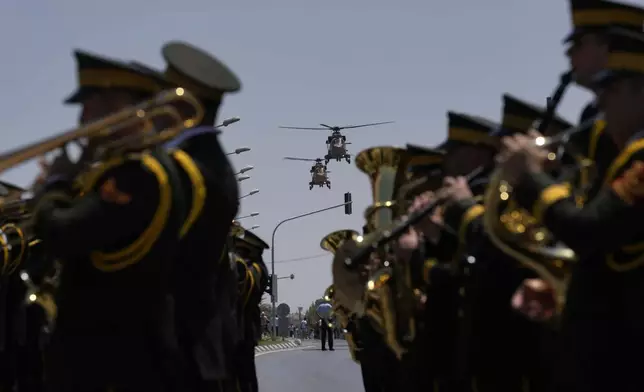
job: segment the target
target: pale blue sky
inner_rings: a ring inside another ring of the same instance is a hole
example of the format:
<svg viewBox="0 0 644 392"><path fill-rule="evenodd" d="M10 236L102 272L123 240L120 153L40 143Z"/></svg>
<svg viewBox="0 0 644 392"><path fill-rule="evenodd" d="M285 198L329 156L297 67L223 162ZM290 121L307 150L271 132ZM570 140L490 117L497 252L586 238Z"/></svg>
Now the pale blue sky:
<svg viewBox="0 0 644 392"><path fill-rule="evenodd" d="M340 209L283 225L276 236L276 260L321 254L319 240L332 230L363 227L362 211L371 201L367 178L350 164L330 162L332 189L308 189L309 163L282 161L286 155L315 158L324 154L326 133L279 130L278 125L313 126L321 122L336 125L395 120L395 124L346 132L354 154L369 146L414 143L433 145L445 138L447 109L469 112L498 120L502 93L506 92L543 104L567 65L560 40L570 27L566 0L459 0L445 1L411 0L241 1L231 2L207 0L156 1L4 0L0 8L0 48L3 54L0 77L0 116L4 135L2 149L14 147L74 126L78 110L64 107L60 100L74 88L75 78L72 49L79 48L163 67L159 49L166 40L183 39L216 54L238 74L244 86L242 93L227 98L220 117L240 116L242 120L224 132L223 141L229 149L248 145L253 151L234 157L235 166L253 165L252 178L241 183L243 193L259 187L261 193L244 199L243 214L257 211L262 215L242 221L248 225L262 225L257 231L268 243L274 226L283 218L340 203L346 190L353 193L355 215L345 216ZM277 264L277 275L296 274L295 281L280 280L280 301L285 301L294 309L319 297L331 282L330 256L302 261ZM561 114L574 120L590 95L574 88L563 101ZM3 177L27 185L36 173L35 165L27 165Z"/></svg>

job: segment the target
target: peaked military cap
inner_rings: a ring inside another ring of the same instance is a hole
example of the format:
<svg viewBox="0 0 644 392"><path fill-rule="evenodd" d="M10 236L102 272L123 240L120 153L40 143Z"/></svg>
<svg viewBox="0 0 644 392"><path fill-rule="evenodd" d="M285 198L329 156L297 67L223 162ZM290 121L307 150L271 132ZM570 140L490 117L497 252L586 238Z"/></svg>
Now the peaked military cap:
<svg viewBox="0 0 644 392"><path fill-rule="evenodd" d="M535 105L521 100L509 94L504 94L503 97L502 135L498 136L503 136L518 133L523 133L532 128L535 121L541 119L545 114L546 108ZM572 124L559 116L555 116L552 120L551 124L558 132L572 127Z"/></svg>
<svg viewBox="0 0 644 392"><path fill-rule="evenodd" d="M183 42L170 42L163 46L162 54L167 64L164 76L169 82L186 89L202 99L216 102L220 101L223 94L236 92L241 89L241 83L236 75L225 65L213 56L198 48Z"/></svg>
<svg viewBox="0 0 644 392"><path fill-rule="evenodd" d="M238 221L233 220L232 223L230 233L231 236L236 237L242 238L244 235L245 230Z"/></svg>
<svg viewBox="0 0 644 392"><path fill-rule="evenodd" d="M417 145L407 144L406 148L408 156L406 170L413 174L428 173L441 170L444 158L446 153L442 150L433 148L429 148Z"/></svg>
<svg viewBox="0 0 644 392"><path fill-rule="evenodd" d="M618 78L644 75L644 32L637 33L627 29L613 27L608 32L610 42L608 58L605 69L601 71L593 78L593 82L596 86L600 87Z"/></svg>
<svg viewBox="0 0 644 392"><path fill-rule="evenodd" d="M448 112L448 134L447 141L440 146L440 149L448 149L457 145L476 145L485 146L493 148L497 148L498 144L498 139L492 134L499 129L499 125L482 117L453 112Z"/></svg>
<svg viewBox="0 0 644 392"><path fill-rule="evenodd" d="M569 35L565 37L564 42L569 42L581 35L594 32L600 32L605 30L612 26L620 27L636 31L642 31L644 23L644 9L636 6L612 1L596 0L570 0L570 9L573 30Z"/></svg>
<svg viewBox="0 0 644 392"><path fill-rule="evenodd" d="M252 252L259 252L260 254L266 249L270 248L268 244L266 243L255 234L251 231L239 226L242 230L236 230L236 235L234 235L234 241L235 247L239 248L243 248L248 250Z"/></svg>
<svg viewBox="0 0 644 392"><path fill-rule="evenodd" d="M64 102L70 104L79 103L87 93L103 89L123 89L141 93L155 94L162 90L165 82L160 76L153 73L147 72L138 66L118 60L100 56L85 51L77 50L74 53L77 68L78 80L78 85L77 90L68 97Z"/></svg>

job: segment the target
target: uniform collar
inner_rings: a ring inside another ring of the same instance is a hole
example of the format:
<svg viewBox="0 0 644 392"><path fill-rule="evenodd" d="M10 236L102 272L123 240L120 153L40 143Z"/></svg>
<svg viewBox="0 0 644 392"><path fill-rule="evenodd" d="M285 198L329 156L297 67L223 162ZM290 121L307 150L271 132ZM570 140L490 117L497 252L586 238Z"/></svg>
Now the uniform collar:
<svg viewBox="0 0 644 392"><path fill-rule="evenodd" d="M201 135L210 133L217 134L222 133L213 126L199 126L184 131L178 136L166 143L165 147L169 149L176 148L181 144L189 140L194 137Z"/></svg>

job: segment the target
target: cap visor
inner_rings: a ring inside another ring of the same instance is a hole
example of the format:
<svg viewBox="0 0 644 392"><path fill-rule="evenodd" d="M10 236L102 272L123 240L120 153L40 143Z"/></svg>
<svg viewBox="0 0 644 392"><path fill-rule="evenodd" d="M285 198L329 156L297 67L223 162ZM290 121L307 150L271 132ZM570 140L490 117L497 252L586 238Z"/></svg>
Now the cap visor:
<svg viewBox="0 0 644 392"><path fill-rule="evenodd" d="M64 104L76 104L80 103L85 92L83 89L78 89L67 97L64 101L63 100Z"/></svg>

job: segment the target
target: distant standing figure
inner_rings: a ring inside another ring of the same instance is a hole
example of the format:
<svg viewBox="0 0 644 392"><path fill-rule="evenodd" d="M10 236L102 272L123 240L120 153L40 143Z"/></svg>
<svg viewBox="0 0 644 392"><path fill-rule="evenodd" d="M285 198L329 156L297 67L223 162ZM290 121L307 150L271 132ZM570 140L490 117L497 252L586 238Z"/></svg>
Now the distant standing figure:
<svg viewBox="0 0 644 392"><path fill-rule="evenodd" d="M326 344L328 339L329 351L334 351L333 344L333 332L334 326L331 314L332 312L332 305L326 302L320 304L317 308L317 313L320 319L319 321L321 348L322 351L326 351Z"/></svg>

